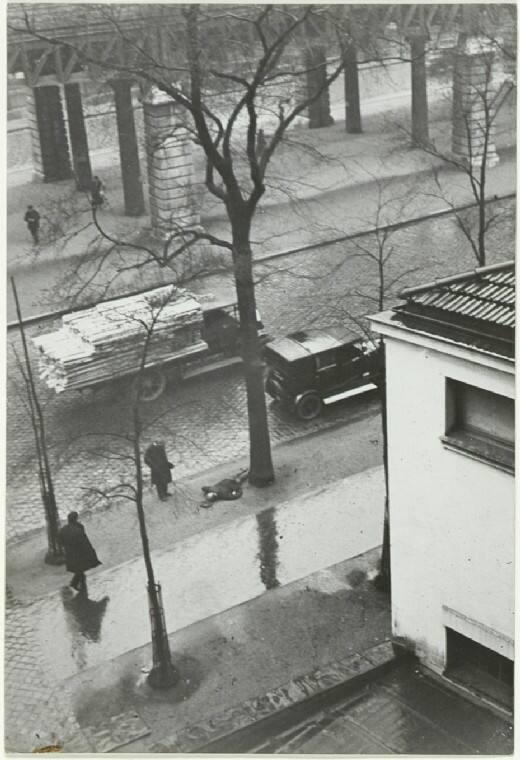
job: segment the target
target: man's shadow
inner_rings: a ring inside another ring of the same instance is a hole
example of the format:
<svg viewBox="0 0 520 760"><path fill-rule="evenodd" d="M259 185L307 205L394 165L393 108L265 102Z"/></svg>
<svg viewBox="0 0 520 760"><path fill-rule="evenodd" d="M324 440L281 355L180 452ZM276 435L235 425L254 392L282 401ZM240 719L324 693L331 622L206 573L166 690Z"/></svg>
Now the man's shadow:
<svg viewBox="0 0 520 760"><path fill-rule="evenodd" d="M86 588L75 595L68 586L61 590L63 606L66 614L67 625L71 634L71 654L81 668L87 666L87 655L85 646L86 642L99 642L101 638L101 630L102 622L109 600L108 595L99 600L88 599Z"/></svg>

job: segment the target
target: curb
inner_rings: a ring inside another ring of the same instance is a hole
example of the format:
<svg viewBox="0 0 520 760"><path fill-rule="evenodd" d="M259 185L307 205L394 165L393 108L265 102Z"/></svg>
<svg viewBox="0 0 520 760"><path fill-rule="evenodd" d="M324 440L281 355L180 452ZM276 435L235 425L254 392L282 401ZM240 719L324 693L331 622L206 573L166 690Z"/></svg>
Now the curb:
<svg viewBox="0 0 520 760"><path fill-rule="evenodd" d="M340 236L335 238L314 242L298 247L266 254L253 260L253 267L275 259L326 247L373 234L379 231L392 231L438 218L476 207L476 202L470 202L459 206L449 207L398 222L378 227L373 227ZM28 317L21 322L25 327L45 320L56 319L66 314L90 308L99 303L104 303L118 298L134 296L152 289L154 286L140 289L123 294L113 296L103 301L86 303L80 306L43 313ZM508 200L516 198L516 191L486 199L486 204ZM18 328L18 321L7 322L7 331ZM17 271L15 268L7 274L14 277ZM212 275L207 275L200 280L206 279ZM78 254L76 258L82 255Z"/></svg>
<svg viewBox="0 0 520 760"><path fill-rule="evenodd" d="M204 722L186 727L168 739L151 745L146 751L157 753L232 753L253 751L260 741L264 742L269 733L275 733L287 725L287 718L294 720L303 719L305 715L347 696L355 689L368 684L376 677L393 668L397 662L403 661L408 655L396 654L390 640L385 641L361 653L356 653L342 660L330 663L274 689L266 694L231 707Z"/></svg>
<svg viewBox="0 0 520 760"><path fill-rule="evenodd" d="M373 234L377 232L394 231L399 229L453 214L476 207L477 205L474 201L458 206L450 207L427 213L405 220L377 227L369 228L323 241L314 242L303 246L276 252L257 259L253 263L260 264L267 260L272 260L281 257L300 253L333 245ZM486 199L485 204L498 202L511 199L516 197L516 191L499 196L495 196Z"/></svg>

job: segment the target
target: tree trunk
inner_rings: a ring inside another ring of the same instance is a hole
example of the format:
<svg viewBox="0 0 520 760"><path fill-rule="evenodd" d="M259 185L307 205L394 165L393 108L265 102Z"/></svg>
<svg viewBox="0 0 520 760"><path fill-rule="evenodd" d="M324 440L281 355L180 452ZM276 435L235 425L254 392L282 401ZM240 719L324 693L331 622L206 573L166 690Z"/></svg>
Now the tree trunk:
<svg viewBox="0 0 520 760"><path fill-rule="evenodd" d="M148 582L147 586L150 608L152 639L154 654L154 661L152 669L148 676L148 683L154 688L168 688L174 685L178 680L178 675L172 664L168 638L162 605L160 601L160 585L156 583L153 568L147 532L143 500L143 478L140 447L141 422L139 410L142 375L146 356L146 346L139 378L133 413L134 438L133 447L136 483L135 500L137 510L142 547Z"/></svg>
<svg viewBox="0 0 520 760"><path fill-rule="evenodd" d="M485 266L486 262L485 240L486 226L486 177L488 154L490 126L489 113L485 114L485 129L482 162L480 166L480 173L478 189L479 195L478 199L479 203L478 255L479 266Z"/></svg>
<svg viewBox="0 0 520 760"><path fill-rule="evenodd" d="M250 220L245 213L232 214L233 254L234 271L240 322L240 330L246 387L250 442L250 459L249 482L253 485L262 487L274 482L274 471L272 461L264 386L263 365L257 328L256 305L252 266L252 254L249 237L250 229Z"/></svg>
<svg viewBox="0 0 520 760"><path fill-rule="evenodd" d="M383 458L385 486L385 503L383 533L383 539L379 573L374 580L375 587L390 594L391 586L390 544L389 489L388 464L388 440L387 417L386 388L386 374L380 386L382 407ZM384 352L384 343L380 350ZM386 361L384 365L386 368Z"/></svg>
<svg viewBox="0 0 520 760"><path fill-rule="evenodd" d="M485 266L486 262L485 237L486 214L485 199L484 195L482 195L479 202L479 220L478 243L478 260L479 266Z"/></svg>

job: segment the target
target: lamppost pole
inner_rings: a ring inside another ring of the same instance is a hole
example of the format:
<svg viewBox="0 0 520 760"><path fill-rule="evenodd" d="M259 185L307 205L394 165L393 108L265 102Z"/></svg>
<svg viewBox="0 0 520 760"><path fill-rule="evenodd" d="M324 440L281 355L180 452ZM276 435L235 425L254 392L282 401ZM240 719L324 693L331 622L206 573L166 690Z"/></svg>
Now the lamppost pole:
<svg viewBox="0 0 520 760"><path fill-rule="evenodd" d="M22 343L26 371L24 375L31 419L35 440L36 451L38 460L39 476L43 506L44 506L47 531L48 549L44 560L46 564L57 565L64 564L65 560L63 552L58 536L60 524L46 443L44 420L35 385L29 356L19 300L14 278L10 277Z"/></svg>

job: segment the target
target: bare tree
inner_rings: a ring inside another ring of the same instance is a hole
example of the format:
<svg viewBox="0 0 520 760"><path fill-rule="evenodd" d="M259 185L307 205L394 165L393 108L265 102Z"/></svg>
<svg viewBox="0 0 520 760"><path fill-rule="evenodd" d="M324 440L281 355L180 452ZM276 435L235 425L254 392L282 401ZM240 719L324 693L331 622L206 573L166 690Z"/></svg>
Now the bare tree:
<svg viewBox="0 0 520 760"><path fill-rule="evenodd" d="M224 248L231 256L237 293L248 407L250 439L250 483L260 486L270 483L274 478L263 384L263 367L256 320L256 308L252 261L251 225L259 202L265 191L266 170L291 125L319 99L344 68L344 57L338 54L336 63L327 71L321 57L300 55L307 47L311 53L323 45L340 48L348 34L345 20L346 6L284 6L268 5L216 6L186 5L139 6L143 25L156 26L158 41L162 39L160 29L169 29L169 44L141 45L125 23L126 6L78 5L78 22L87 28L98 21L111 30L124 54L119 58L96 55L94 46L80 47L37 28L37 23L26 11L23 31L54 46L69 49L85 67L91 66L111 77L122 76L138 80L144 88L154 87L169 96L184 115L184 126L203 151L206 163L205 187L224 206L230 227L230 239L211 237L199 227L173 224L172 238L184 249L205 242ZM266 118L271 119L272 129L259 148L258 136L261 122ZM310 75L313 84L310 94L305 85ZM312 76L315 67L319 67L319 75Z"/></svg>
<svg viewBox="0 0 520 760"><path fill-rule="evenodd" d="M453 122L458 133L454 133L452 146L448 147L441 136L439 141L414 139L414 146L463 174L468 181L477 209L476 224L474 212L465 210L461 211L443 188L437 167L433 169L433 177L436 189L430 194L442 199L453 211L456 222L469 244L480 267L486 264L486 234L498 221L500 214L487 205L487 169L497 161L494 140L498 116L514 89L514 83L508 78L498 84L494 75L500 45L493 38L483 36L469 40L467 34L460 34L457 51L464 50L467 44L478 47L471 54L478 57L479 71L478 76L467 72L455 62L453 101Z"/></svg>
<svg viewBox="0 0 520 760"><path fill-rule="evenodd" d="M156 329L166 306L175 299L175 287L169 291L158 293L156 297L147 299L148 306L147 313L136 313L132 315L126 315L133 328L138 327L139 333L135 339L140 343L140 360L132 387L128 416L130 424L127 434L116 436L119 446L113 449L105 446L101 454L113 461L126 465L131 464L132 473L129 477L126 469L116 486L107 487L99 486L86 489L87 493L95 498L104 500L123 499L131 501L136 507L147 579L147 586L150 608L153 655L153 666L148 676L149 684L155 688L168 688L178 680L178 675L172 663L161 595L161 587L156 578L152 560L147 529L143 495L144 491L144 481L141 449L144 426L142 410L144 386L149 353Z"/></svg>

